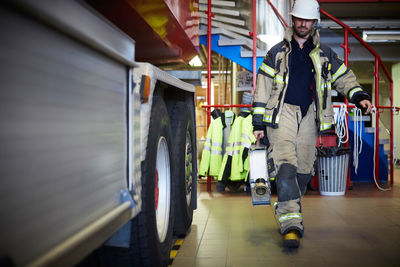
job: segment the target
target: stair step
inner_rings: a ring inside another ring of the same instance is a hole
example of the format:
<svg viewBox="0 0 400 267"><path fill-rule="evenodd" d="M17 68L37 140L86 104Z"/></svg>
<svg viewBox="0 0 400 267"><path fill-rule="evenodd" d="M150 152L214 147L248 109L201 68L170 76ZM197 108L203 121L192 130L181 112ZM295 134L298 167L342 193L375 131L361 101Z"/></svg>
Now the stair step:
<svg viewBox="0 0 400 267"><path fill-rule="evenodd" d="M362 116L361 120L364 121L371 121L371 117L369 116ZM355 120L354 116L349 116L351 121L354 121Z"/></svg>
<svg viewBox="0 0 400 267"><path fill-rule="evenodd" d="M235 46L240 45L238 46L246 45L247 41L243 39L233 39L224 37L221 37L218 42L218 45L221 46Z"/></svg>
<svg viewBox="0 0 400 267"><path fill-rule="evenodd" d="M240 15L240 12L236 10L225 9L223 8L218 8L212 7L211 10L212 13L216 13L225 15L238 16ZM199 11L207 11L207 5L200 4L199 7Z"/></svg>
<svg viewBox="0 0 400 267"><path fill-rule="evenodd" d="M227 24L215 21L212 21L211 23L212 27L217 27L221 28L234 32L241 34L245 36L249 36L249 31L250 30L239 27L232 26ZM208 25L207 24L207 19L203 18L200 18L200 24Z"/></svg>
<svg viewBox="0 0 400 267"><path fill-rule="evenodd" d="M243 20L236 19L222 16L218 15L214 15L216 16L212 17L212 20L217 21L224 22L240 26L245 26L245 21ZM199 13L199 17L207 19L207 14L203 13ZM206 22L205 24L207 24Z"/></svg>
<svg viewBox="0 0 400 267"><path fill-rule="evenodd" d="M241 57L253 57L253 51L251 50L246 49L242 48L241 51ZM257 49L257 52L256 57L265 57L265 56L267 53L267 51L263 50Z"/></svg>
<svg viewBox="0 0 400 267"><path fill-rule="evenodd" d="M379 144L389 144L390 142L390 140L388 139L379 139Z"/></svg>
<svg viewBox="0 0 400 267"><path fill-rule="evenodd" d="M365 133L375 133L375 128L373 127L365 127L364 129ZM379 132L381 132L381 128L380 127Z"/></svg>
<svg viewBox="0 0 400 267"><path fill-rule="evenodd" d="M213 0L212 2L212 6L218 6L231 7L235 7L236 3L233 1L220 1L216 0L218 1ZM208 1L206 0L200 0L199 3L202 4L206 5L207 7Z"/></svg>
<svg viewBox="0 0 400 267"><path fill-rule="evenodd" d="M211 31L212 36L214 34L219 34L228 35L230 32L220 28L212 28ZM207 29L205 26L204 28L200 27L199 35L201 36L203 35L207 35Z"/></svg>
<svg viewBox="0 0 400 267"><path fill-rule="evenodd" d="M231 37L236 39L245 40L246 43L243 45L250 49L252 49L253 44L252 43L252 39L245 37L241 35L225 29L219 28L212 28L211 30L211 34L214 35L214 34L218 34ZM207 35L207 28L200 28L199 34L200 36Z"/></svg>
<svg viewBox="0 0 400 267"><path fill-rule="evenodd" d="M365 133L375 133L375 128L371 127L365 127L364 129Z"/></svg>

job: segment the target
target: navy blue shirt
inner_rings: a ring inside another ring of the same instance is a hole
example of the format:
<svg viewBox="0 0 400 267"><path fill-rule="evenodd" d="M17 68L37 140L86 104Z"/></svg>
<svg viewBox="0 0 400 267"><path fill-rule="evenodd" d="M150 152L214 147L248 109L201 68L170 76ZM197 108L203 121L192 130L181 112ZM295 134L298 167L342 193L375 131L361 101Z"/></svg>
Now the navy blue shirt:
<svg viewBox="0 0 400 267"><path fill-rule="evenodd" d="M302 50L296 40L293 38L291 42L292 51L289 55L289 80L288 85L285 96L284 102L289 104L296 105L300 106L303 118L307 112L309 107L313 100L313 88L315 88L314 74L314 70L312 62L309 54L314 47L311 36L304 44Z"/></svg>

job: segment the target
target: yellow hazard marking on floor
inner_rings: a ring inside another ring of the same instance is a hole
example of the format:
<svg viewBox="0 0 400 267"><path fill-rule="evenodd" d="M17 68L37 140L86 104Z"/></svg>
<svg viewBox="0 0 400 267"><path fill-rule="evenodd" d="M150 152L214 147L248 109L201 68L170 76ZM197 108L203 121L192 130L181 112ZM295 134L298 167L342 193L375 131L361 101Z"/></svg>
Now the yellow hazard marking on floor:
<svg viewBox="0 0 400 267"><path fill-rule="evenodd" d="M184 240L182 239L178 239L180 240L176 240L175 245L182 245L182 244Z"/></svg>
<svg viewBox="0 0 400 267"><path fill-rule="evenodd" d="M177 250L171 250L170 255L170 260L171 258L174 259L175 258L178 252Z"/></svg>
<svg viewBox="0 0 400 267"><path fill-rule="evenodd" d="M171 265L174 259L177 255L178 251L180 247L183 243L184 239L178 239L173 243L173 247L171 248L170 257L169 265Z"/></svg>

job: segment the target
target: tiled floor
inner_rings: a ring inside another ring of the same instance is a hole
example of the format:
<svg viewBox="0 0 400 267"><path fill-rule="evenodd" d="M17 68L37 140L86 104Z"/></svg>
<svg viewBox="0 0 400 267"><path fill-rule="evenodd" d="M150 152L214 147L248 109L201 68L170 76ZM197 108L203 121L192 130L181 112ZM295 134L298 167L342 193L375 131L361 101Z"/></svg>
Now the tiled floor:
<svg viewBox="0 0 400 267"><path fill-rule="evenodd" d="M199 184L198 191L198 207L194 214L193 224L190 233L185 239L172 264L173 267L203 266L208 267L216 267L223 266L227 267L286 266L358 266L400 266L400 169L395 169L395 183L392 191L384 192L378 191L373 184L355 184L353 190L347 192L345 196L337 197L320 196L318 192L308 192L302 201L305 230L305 235L298 250L286 250L282 248L282 238L278 230L278 224L273 213L271 206L252 206L250 196L245 193L217 193L213 184L212 193L207 193L205 184ZM274 202L277 195L273 195Z"/></svg>

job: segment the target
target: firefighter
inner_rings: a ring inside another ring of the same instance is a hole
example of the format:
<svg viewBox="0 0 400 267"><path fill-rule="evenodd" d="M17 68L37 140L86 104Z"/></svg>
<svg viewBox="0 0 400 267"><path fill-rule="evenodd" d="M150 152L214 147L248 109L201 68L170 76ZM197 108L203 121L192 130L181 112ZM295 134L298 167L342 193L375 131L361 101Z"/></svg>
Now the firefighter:
<svg viewBox="0 0 400 267"><path fill-rule="evenodd" d="M346 96L349 101L364 109L366 114L370 112L372 107L369 96L357 82L354 74L331 48L319 42L319 32L314 26L320 21L319 6L317 0L296 0L291 12L292 20L292 26L286 30L284 40L270 49L264 59L258 71L253 106L253 134L258 139L263 138L265 131L270 144L267 152L269 159L273 160L270 177L276 177L278 200L275 210L276 215L280 223L281 233L284 237L284 247L297 248L304 233L303 221L301 211L301 199L312 176L315 157L315 147L317 135L332 130L334 121L334 113L331 103L331 88L335 89L340 93Z"/></svg>

